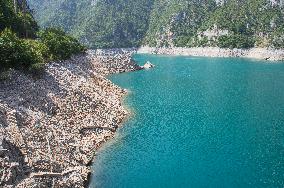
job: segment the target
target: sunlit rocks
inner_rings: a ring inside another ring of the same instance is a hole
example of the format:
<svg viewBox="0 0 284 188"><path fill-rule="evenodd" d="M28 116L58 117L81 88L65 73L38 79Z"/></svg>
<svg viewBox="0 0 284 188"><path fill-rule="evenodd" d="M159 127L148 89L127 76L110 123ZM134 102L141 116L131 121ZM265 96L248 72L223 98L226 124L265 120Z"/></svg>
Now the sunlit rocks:
<svg viewBox="0 0 284 188"><path fill-rule="evenodd" d="M0 156L1 174L0 185L20 187L32 187L36 185L42 187L83 187L90 172L89 164L92 160L95 152L100 146L113 136L118 127L127 114L126 110L121 105L121 99L127 92L113 84L103 76L110 74L142 69L131 60L131 52L111 52L111 54L97 54L90 51L85 55L77 56L69 60L61 62L52 62L46 65L46 73L38 80L13 70L9 80L0 82ZM4 147L5 142L10 142L13 147Z"/></svg>

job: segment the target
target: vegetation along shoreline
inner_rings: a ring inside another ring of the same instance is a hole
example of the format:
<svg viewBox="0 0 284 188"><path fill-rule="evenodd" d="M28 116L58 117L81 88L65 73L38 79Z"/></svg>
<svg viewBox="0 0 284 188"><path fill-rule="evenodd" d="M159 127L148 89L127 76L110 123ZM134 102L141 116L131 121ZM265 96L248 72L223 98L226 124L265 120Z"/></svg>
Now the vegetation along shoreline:
<svg viewBox="0 0 284 188"><path fill-rule="evenodd" d="M116 3L108 1L71 0L67 1L43 0L1 0L0 7L0 187L86 187L90 170L89 166L100 146L114 136L115 132L129 113L121 103L127 91L113 84L105 77L111 74L138 70L155 66L149 62L146 67L139 66L131 58L134 53L219 57L245 57L280 62L284 60L284 7L283 0L250 0L246 1L228 0L193 1L131 0L120 0ZM92 48L99 50L86 50Z"/></svg>

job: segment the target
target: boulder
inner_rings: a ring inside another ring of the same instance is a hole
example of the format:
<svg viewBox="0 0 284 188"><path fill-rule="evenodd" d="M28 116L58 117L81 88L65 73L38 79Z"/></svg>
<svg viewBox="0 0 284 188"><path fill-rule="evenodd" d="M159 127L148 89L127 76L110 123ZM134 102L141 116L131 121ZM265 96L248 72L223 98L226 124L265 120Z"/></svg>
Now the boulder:
<svg viewBox="0 0 284 188"><path fill-rule="evenodd" d="M143 65L145 66L142 66L142 68L147 69L153 68L156 66L148 61Z"/></svg>

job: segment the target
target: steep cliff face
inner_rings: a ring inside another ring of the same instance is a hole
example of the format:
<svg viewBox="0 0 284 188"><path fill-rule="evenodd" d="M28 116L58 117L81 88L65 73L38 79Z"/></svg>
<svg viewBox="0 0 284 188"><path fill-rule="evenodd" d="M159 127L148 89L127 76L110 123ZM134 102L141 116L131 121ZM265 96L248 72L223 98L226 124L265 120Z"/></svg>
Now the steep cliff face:
<svg viewBox="0 0 284 188"><path fill-rule="evenodd" d="M116 0L98 0L66 1L68 0L50 1L42 0L41 5L36 0L30 0L31 6L36 9L37 16L42 26L60 26L76 36L86 43L95 48L124 47L130 47L143 45L156 46L180 46L184 47L207 46L232 47L254 47L252 46L283 48L282 41L284 30L284 13L283 0L173 0ZM214 33L214 37L210 36Z"/></svg>

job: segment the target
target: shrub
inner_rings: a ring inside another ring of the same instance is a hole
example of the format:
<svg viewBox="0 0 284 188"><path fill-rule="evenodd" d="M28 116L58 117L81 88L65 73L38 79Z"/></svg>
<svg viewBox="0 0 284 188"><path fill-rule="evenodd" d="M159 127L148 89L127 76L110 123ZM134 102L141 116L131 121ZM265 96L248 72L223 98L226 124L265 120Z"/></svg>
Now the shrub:
<svg viewBox="0 0 284 188"><path fill-rule="evenodd" d="M80 44L76 39L65 34L63 31L55 29L47 29L41 32L39 40L25 39L21 39L13 32L9 29L5 29L4 31L0 33L0 72L5 72L11 68L28 72L35 74L39 74L43 72L45 63L51 60L59 60L66 59L70 58L73 54L77 54L86 51L85 47Z"/></svg>
<svg viewBox="0 0 284 188"><path fill-rule="evenodd" d="M74 38L68 35L63 31L59 29L51 28L39 32L39 35L40 41L48 47L50 54L52 54L52 58L55 60L62 60L70 58L73 55L81 53L86 51L86 48L82 45Z"/></svg>
<svg viewBox="0 0 284 188"><path fill-rule="evenodd" d="M279 34L279 35L274 36L273 40L272 41L272 46L277 49L283 49L284 47L284 35Z"/></svg>
<svg viewBox="0 0 284 188"><path fill-rule="evenodd" d="M8 29L5 29L4 31L0 33L0 72L5 71L11 68L17 69L20 70L29 71L33 70L33 67L39 67L39 65L44 65L45 61L43 54L46 52L41 51L43 47L39 48L40 44L37 43L39 42L29 40L21 39L18 38L15 33Z"/></svg>
<svg viewBox="0 0 284 188"><path fill-rule="evenodd" d="M197 46L202 47L208 46L208 41L209 43L208 37L205 36L205 37L200 38L197 42Z"/></svg>
<svg viewBox="0 0 284 188"><path fill-rule="evenodd" d="M49 48L43 43L39 41L41 40L24 40L24 41L26 44L27 45L40 56L44 59L45 62L47 62L53 59L51 59L52 57L52 55L49 50Z"/></svg>
<svg viewBox="0 0 284 188"><path fill-rule="evenodd" d="M232 48L230 49L237 48L249 48L254 47L255 41L255 39L250 36L248 36L240 34L230 34L232 35L224 36L220 36L218 39L217 45L222 48Z"/></svg>
<svg viewBox="0 0 284 188"><path fill-rule="evenodd" d="M28 71L35 75L36 74L41 74L44 70L45 63L51 60L51 54L50 54L48 49L47 46L39 41L35 40L23 40L24 43L27 48L25 52L29 52L24 54L26 54L27 61L29 61L34 60L29 64L28 69ZM30 55L27 55L28 54Z"/></svg>
<svg viewBox="0 0 284 188"><path fill-rule="evenodd" d="M284 48L284 27L282 28L281 28L273 32L270 40L271 42L272 47L277 48L275 49L280 49Z"/></svg>
<svg viewBox="0 0 284 188"><path fill-rule="evenodd" d="M1 72L13 67L15 67L20 55L20 50L21 42L19 38L13 33L9 29L8 31L7 29L0 33L0 70Z"/></svg>
<svg viewBox="0 0 284 188"><path fill-rule="evenodd" d="M174 41L175 46L180 47L182 47L187 46L188 41L192 40L191 39L191 37L189 36L179 36L175 38Z"/></svg>

